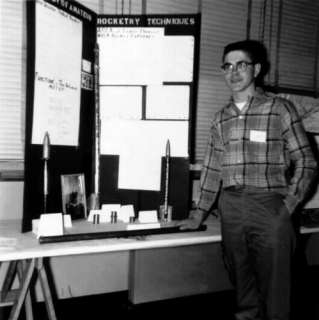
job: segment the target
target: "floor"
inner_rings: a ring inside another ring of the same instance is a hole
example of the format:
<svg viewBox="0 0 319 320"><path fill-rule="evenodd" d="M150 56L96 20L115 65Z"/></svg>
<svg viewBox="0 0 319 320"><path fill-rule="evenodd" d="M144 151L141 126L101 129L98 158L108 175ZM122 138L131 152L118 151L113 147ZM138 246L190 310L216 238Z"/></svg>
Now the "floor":
<svg viewBox="0 0 319 320"><path fill-rule="evenodd" d="M100 295L82 297L55 301L55 305L57 316L59 320L84 320L114 319L146 319L159 318L168 319L174 317L179 320L181 317L197 319L201 317L214 320L233 320L232 315L235 308L235 296L233 291L226 291L209 294L180 298L164 301L154 302L137 305L131 305L128 301L128 292L122 292ZM309 267L304 275L302 281L295 281L293 304L292 320L319 320L319 267ZM34 306L34 320L44 320L48 319L44 303L36 303ZM9 318L10 307L0 308L0 320L5 320ZM25 320L24 311L18 320Z"/></svg>
<svg viewBox="0 0 319 320"><path fill-rule="evenodd" d="M234 305L234 297L233 292L226 292L181 298L164 301L148 303L137 305L132 305L128 303L128 296L127 291L109 294L92 296L61 300L54 302L58 320L84 320L115 319L148 319L159 318L168 319L175 317L178 319L186 315L191 318L198 319L200 315L204 315L214 314L214 319L223 320L232 320L231 316ZM34 307L34 320L44 320L48 319L44 303L37 303ZM9 317L10 308L6 306L0 315L0 320L5 320ZM18 320L25 320L24 311Z"/></svg>

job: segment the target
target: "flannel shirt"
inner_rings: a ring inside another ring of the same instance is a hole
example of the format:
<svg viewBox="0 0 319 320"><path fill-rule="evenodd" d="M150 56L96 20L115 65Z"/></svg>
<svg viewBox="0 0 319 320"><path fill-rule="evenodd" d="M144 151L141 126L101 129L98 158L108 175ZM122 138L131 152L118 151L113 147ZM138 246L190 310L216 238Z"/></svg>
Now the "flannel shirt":
<svg viewBox="0 0 319 320"><path fill-rule="evenodd" d="M250 98L241 112L232 101L216 114L213 120L211 131L201 174L200 185L200 195L197 208L202 211L208 212L211 208L221 187L224 188L232 186L255 187L262 190L277 192L283 195L285 204L290 213L294 212L295 206L304 198L316 170L316 163L305 131L295 108L288 100L279 97L267 95L258 91L254 96Z"/></svg>

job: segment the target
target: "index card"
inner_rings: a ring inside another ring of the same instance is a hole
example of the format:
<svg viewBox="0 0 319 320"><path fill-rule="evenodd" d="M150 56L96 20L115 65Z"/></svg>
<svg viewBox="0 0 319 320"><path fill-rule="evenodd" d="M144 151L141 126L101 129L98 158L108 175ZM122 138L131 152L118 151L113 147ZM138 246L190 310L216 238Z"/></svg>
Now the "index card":
<svg viewBox="0 0 319 320"><path fill-rule="evenodd" d="M101 210L103 211L101 212L110 212L114 211L119 212L121 207L121 204L102 204Z"/></svg>
<svg viewBox="0 0 319 320"><path fill-rule="evenodd" d="M98 214L99 215L101 214L101 210L97 210L93 209L94 210L90 210L89 215L87 219L88 222L93 222L93 219L94 215Z"/></svg>
<svg viewBox="0 0 319 320"><path fill-rule="evenodd" d="M134 217L135 216L134 209L133 205L122 205L118 214L118 220L120 220L126 223L128 223L130 221L130 217Z"/></svg>
<svg viewBox="0 0 319 320"><path fill-rule="evenodd" d="M65 214L63 215L63 219L64 227L67 228L71 228L72 226L72 222L71 215L67 214Z"/></svg>
<svg viewBox="0 0 319 320"><path fill-rule="evenodd" d="M82 60L82 67L83 71L88 72L86 73L91 73L92 71L92 64L89 60L83 59Z"/></svg>
<svg viewBox="0 0 319 320"><path fill-rule="evenodd" d="M160 224L161 223L132 223L134 224L129 224L126 226L126 230L137 230L152 229L156 229L161 227Z"/></svg>
<svg viewBox="0 0 319 320"><path fill-rule="evenodd" d="M10 237L0 237L0 246L1 250L5 249L9 249L14 248L17 246L17 242L18 242L16 238Z"/></svg>
<svg viewBox="0 0 319 320"><path fill-rule="evenodd" d="M148 210L146 211L139 211L138 215L138 219L140 223L151 223L158 222L158 214L156 210Z"/></svg>
<svg viewBox="0 0 319 320"><path fill-rule="evenodd" d="M63 235L63 220L62 213L51 213L47 214L42 214L40 215L40 219L38 225L38 230L37 237L44 236L52 236Z"/></svg>

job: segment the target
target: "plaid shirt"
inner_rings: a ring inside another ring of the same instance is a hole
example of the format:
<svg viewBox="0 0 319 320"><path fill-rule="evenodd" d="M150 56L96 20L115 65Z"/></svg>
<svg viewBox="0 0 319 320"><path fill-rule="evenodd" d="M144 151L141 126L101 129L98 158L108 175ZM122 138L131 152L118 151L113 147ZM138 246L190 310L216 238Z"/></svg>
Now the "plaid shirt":
<svg viewBox="0 0 319 320"><path fill-rule="evenodd" d="M241 112L232 101L215 115L211 129L211 133L202 169L200 185L200 197L197 207L201 210L208 212L214 203L220 187L239 186L244 186L254 187L283 194L285 203L289 211L293 212L296 206L304 197L316 169L316 162L314 158L303 126L295 108L288 100L258 92L255 96L251 97ZM290 170L292 163L294 170Z"/></svg>

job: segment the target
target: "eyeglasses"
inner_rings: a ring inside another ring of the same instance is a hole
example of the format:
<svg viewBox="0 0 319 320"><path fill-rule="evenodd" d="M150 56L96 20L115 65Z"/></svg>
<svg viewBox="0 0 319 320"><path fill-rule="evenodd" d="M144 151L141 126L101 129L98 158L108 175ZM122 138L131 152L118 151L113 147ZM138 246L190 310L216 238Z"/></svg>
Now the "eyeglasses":
<svg viewBox="0 0 319 320"><path fill-rule="evenodd" d="M222 70L225 74L234 72L235 71L241 72L245 72L247 69L249 65L254 65L254 63L253 62L241 61L237 61L235 65L230 63L224 63L221 67Z"/></svg>

